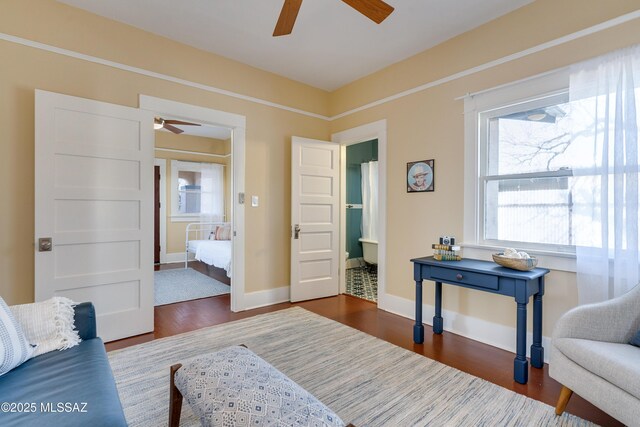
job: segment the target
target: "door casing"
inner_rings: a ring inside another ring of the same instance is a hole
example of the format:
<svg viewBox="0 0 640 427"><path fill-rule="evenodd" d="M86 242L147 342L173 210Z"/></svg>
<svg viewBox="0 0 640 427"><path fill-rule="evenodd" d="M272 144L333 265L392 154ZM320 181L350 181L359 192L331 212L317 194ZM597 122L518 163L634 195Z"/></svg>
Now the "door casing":
<svg viewBox="0 0 640 427"><path fill-rule="evenodd" d="M231 287L231 310L235 312L246 310L245 299L245 212L244 208L245 176L245 134L246 120L245 116L160 98L143 95L139 95L139 108L151 112L156 115L164 115L183 120L202 124L229 128L232 132L232 193L231 214L233 229Z"/></svg>
<svg viewBox="0 0 640 427"><path fill-rule="evenodd" d="M344 256L346 249L346 146L368 141L374 139L378 139L378 157L379 179L378 183L379 201L378 211L379 219L378 262L378 307L382 309L386 308L386 210L387 178L386 174L387 168L387 126L385 119L356 127L332 134L331 141L341 145L340 210L340 293L344 293L346 289L345 277L346 273L346 261Z"/></svg>

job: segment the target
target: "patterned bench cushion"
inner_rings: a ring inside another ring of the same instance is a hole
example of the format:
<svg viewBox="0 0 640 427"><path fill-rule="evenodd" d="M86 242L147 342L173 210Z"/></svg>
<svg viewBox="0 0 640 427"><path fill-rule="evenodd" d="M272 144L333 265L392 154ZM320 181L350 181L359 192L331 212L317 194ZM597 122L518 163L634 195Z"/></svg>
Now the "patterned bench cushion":
<svg viewBox="0 0 640 427"><path fill-rule="evenodd" d="M245 347L235 346L192 359L178 370L175 375L175 384L194 412L200 419L203 426L343 426L344 422L332 411L312 395L271 365Z"/></svg>

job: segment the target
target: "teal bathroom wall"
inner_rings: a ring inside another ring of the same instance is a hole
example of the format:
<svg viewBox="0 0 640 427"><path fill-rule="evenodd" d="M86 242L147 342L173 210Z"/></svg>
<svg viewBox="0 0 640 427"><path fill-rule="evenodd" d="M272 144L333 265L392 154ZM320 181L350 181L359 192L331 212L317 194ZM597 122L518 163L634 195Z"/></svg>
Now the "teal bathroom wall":
<svg viewBox="0 0 640 427"><path fill-rule="evenodd" d="M362 205L361 182L361 163L378 160L378 139L352 145L346 147L346 204L358 205ZM358 208L346 208L346 249L349 254L349 259L363 257L361 241L357 240L361 237L362 209Z"/></svg>

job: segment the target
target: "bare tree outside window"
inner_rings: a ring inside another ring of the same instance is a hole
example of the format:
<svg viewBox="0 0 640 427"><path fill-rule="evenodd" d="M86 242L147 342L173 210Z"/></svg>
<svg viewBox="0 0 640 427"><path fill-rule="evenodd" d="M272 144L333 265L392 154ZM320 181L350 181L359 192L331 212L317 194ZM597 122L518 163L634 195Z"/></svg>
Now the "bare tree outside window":
<svg viewBox="0 0 640 427"><path fill-rule="evenodd" d="M485 240L493 240L569 246L573 244L572 232L573 226L573 196L571 187L573 158L578 150L572 142L570 107L567 102L555 103L488 118L487 173L485 180Z"/></svg>

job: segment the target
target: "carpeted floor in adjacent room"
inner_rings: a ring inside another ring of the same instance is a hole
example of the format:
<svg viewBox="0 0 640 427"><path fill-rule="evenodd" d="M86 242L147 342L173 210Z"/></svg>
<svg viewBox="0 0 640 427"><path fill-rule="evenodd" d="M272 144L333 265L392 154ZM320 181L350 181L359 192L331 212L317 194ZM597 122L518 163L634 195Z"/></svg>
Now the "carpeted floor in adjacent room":
<svg viewBox="0 0 640 427"><path fill-rule="evenodd" d="M189 268L154 271L155 306L163 305L178 302L226 294L230 293L230 286L222 283L208 276Z"/></svg>

